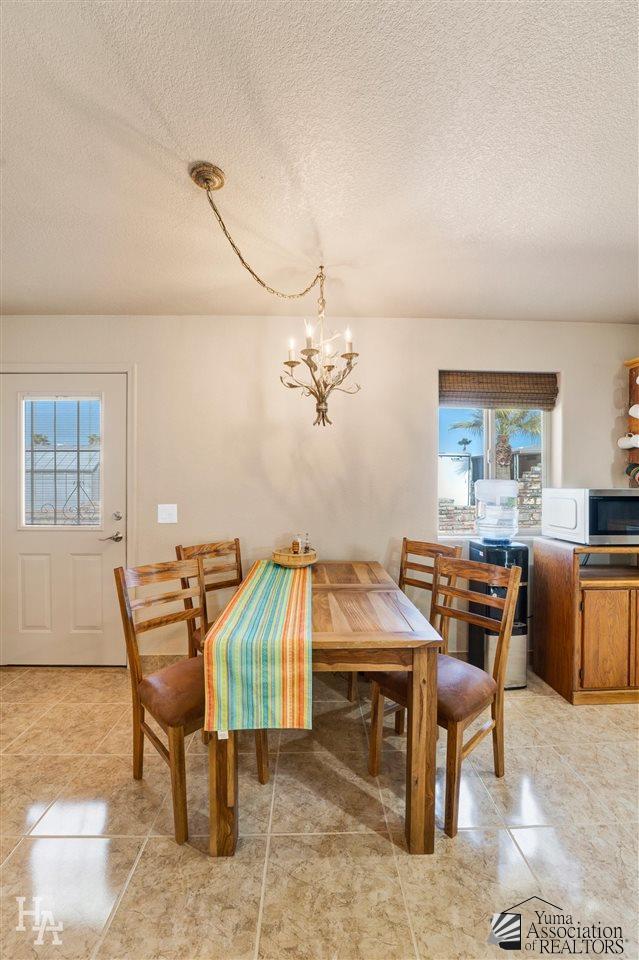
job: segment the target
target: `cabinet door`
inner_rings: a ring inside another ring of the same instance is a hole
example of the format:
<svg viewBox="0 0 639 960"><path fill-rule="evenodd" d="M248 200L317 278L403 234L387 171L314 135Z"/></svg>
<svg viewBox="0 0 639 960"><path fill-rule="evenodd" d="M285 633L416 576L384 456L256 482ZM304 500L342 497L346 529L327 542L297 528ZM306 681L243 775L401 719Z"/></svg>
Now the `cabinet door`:
<svg viewBox="0 0 639 960"><path fill-rule="evenodd" d="M636 601L636 591L620 589L603 590L594 589L583 591L583 614L582 687L593 689L622 688L631 685L631 634L634 618L633 606Z"/></svg>
<svg viewBox="0 0 639 960"><path fill-rule="evenodd" d="M630 655L630 686L635 687L639 687L639 590L636 589L631 591L631 632Z"/></svg>

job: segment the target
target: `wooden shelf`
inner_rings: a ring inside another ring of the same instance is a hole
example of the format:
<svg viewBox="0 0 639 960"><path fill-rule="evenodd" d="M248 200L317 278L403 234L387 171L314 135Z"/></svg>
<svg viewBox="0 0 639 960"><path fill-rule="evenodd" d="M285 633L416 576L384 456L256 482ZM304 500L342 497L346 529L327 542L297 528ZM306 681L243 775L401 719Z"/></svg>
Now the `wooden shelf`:
<svg viewBox="0 0 639 960"><path fill-rule="evenodd" d="M577 545L561 541L553 541L556 543L562 543L569 549L580 555L585 554L599 554L618 555L622 554L629 555L639 555L639 545ZM551 539L549 538L539 538L542 539Z"/></svg>
<svg viewBox="0 0 639 960"><path fill-rule="evenodd" d="M639 583L639 568L631 566L611 565L590 565L579 567L579 582L588 587L600 586L607 587L637 587Z"/></svg>

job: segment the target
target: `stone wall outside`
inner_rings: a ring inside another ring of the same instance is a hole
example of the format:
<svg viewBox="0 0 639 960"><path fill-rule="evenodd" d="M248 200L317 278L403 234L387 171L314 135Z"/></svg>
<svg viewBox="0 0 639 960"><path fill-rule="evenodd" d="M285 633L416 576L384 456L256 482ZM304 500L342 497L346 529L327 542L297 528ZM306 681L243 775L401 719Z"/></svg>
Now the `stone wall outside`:
<svg viewBox="0 0 639 960"><path fill-rule="evenodd" d="M519 513L519 529L538 528L541 524L541 464L537 464L523 474L519 482L519 495L518 499ZM439 498L439 533L448 535L459 534L473 534L475 530L475 521L476 511L474 505L464 506L455 505L451 498Z"/></svg>

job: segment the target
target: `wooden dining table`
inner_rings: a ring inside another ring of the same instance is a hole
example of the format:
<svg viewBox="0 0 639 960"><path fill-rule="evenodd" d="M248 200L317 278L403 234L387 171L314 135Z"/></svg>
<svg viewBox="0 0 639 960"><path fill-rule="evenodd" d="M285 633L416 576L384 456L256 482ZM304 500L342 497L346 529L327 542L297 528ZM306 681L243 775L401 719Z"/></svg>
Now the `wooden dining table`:
<svg viewBox="0 0 639 960"><path fill-rule="evenodd" d="M414 854L428 854L434 851L437 717L437 653L442 641L440 636L379 563L374 561L325 561L314 564L312 572L312 655L314 672L406 671L411 674L408 703L405 831L409 851ZM230 730L225 737L212 732L209 742L210 851L213 856L234 855L238 834L239 814L237 734Z"/></svg>

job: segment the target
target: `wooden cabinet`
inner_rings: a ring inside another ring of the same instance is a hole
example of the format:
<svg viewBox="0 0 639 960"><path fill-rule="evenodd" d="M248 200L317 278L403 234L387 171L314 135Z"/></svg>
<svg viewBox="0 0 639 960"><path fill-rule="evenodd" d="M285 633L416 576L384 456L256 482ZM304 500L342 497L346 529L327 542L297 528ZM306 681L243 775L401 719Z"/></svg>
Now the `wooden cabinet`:
<svg viewBox="0 0 639 960"><path fill-rule="evenodd" d="M632 631L634 619L631 615L638 591L625 589L592 590L584 590L581 610L582 634L582 650L581 687L585 689L606 689L631 686L634 681L634 663L631 676L630 656L633 639Z"/></svg>
<svg viewBox="0 0 639 960"><path fill-rule="evenodd" d="M639 547L581 546L539 537L534 543L533 592L533 643L535 672L572 703L639 702Z"/></svg>

